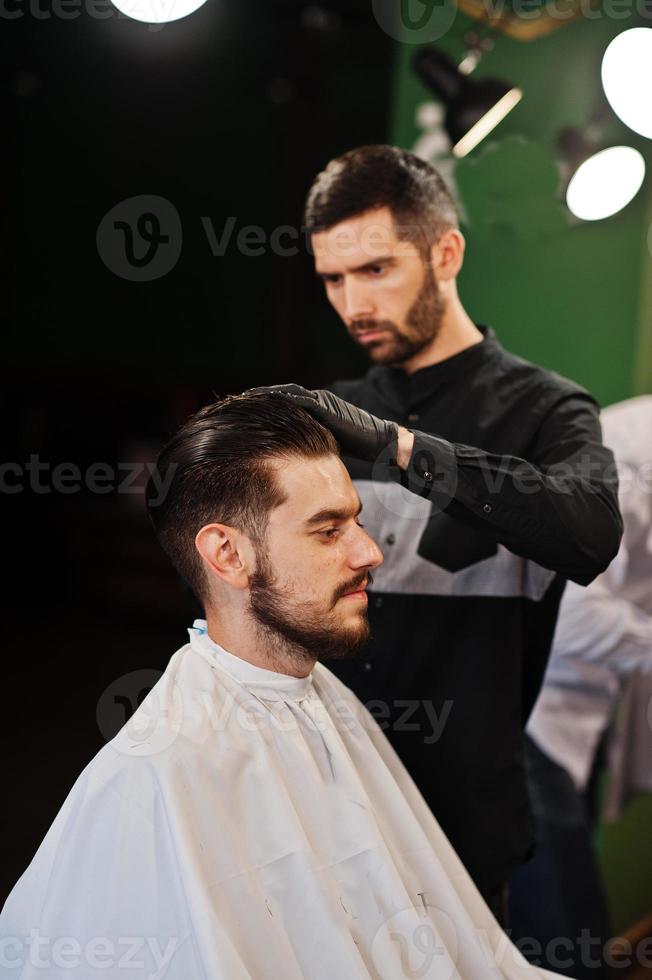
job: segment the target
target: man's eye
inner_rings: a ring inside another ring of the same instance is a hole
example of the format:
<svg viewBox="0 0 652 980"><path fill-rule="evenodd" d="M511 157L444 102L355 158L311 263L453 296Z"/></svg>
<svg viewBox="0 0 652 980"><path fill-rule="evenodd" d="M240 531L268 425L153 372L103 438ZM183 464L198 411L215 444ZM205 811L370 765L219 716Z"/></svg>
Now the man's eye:
<svg viewBox="0 0 652 980"><path fill-rule="evenodd" d="M373 277L377 277L382 274L385 270L385 266L379 265L369 266L367 270L369 274Z"/></svg>
<svg viewBox="0 0 652 980"><path fill-rule="evenodd" d="M342 528L338 527L321 530L318 533L319 535L329 540L338 537L342 531ZM365 527L360 521L356 520L356 524L360 527Z"/></svg>
<svg viewBox="0 0 652 980"><path fill-rule="evenodd" d="M330 276L323 276L323 282L327 285L339 285L341 282L341 276L337 275Z"/></svg>

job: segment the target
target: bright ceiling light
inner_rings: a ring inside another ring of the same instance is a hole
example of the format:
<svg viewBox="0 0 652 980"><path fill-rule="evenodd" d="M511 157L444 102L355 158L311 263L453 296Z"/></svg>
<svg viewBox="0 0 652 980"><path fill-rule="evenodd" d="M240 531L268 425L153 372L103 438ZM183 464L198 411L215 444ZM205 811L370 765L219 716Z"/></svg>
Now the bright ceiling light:
<svg viewBox="0 0 652 980"><path fill-rule="evenodd" d="M626 146L613 146L597 152L584 161L575 172L569 183L566 195L567 206L575 216L584 220L598 220L611 216L625 207L634 197L640 188L645 175L645 163L643 157L636 149Z"/></svg>
<svg viewBox="0 0 652 980"><path fill-rule="evenodd" d="M470 79L468 73L478 61L467 57L460 67L441 50L424 48L418 51L413 60L414 71L426 86L443 101L446 107L445 124L453 145L452 153L457 157L463 157L482 141L497 126L522 98L522 91L502 79L488 78Z"/></svg>
<svg viewBox="0 0 652 980"><path fill-rule="evenodd" d="M452 148L453 155L459 158L466 156L470 151L482 141L515 106L522 99L522 91L517 88L511 88L498 97L498 101L493 104L484 113L458 141Z"/></svg>
<svg viewBox="0 0 652 980"><path fill-rule="evenodd" d="M116 8L124 15L141 22L153 24L171 22L187 16L195 11L204 4L207 0L111 0Z"/></svg>
<svg viewBox="0 0 652 980"><path fill-rule="evenodd" d="M637 27L625 31L614 38L605 51L601 69L603 86L607 98L613 110L625 124L635 132L648 138L652 138L652 27Z"/></svg>

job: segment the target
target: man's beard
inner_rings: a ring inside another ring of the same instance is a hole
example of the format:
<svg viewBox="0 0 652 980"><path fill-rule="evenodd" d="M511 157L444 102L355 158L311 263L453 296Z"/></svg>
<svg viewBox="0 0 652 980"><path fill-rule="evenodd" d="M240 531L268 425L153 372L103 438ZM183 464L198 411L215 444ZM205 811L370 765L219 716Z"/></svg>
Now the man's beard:
<svg viewBox="0 0 652 980"><path fill-rule="evenodd" d="M370 629L366 615L362 612L355 626L339 626L325 618L315 618L304 608L293 608L283 591L279 589L268 556L262 547L257 547L257 566L250 583L250 609L261 639L271 657L280 661L289 657L302 664L315 659L322 661L349 658L359 651L370 639ZM366 571L340 587L333 596L331 610L341 596L367 581L371 582L371 575Z"/></svg>
<svg viewBox="0 0 652 980"><path fill-rule="evenodd" d="M387 330L393 337L389 340L372 341L365 345L375 363L393 366L399 366L420 352L434 340L441 328L445 305L430 264L424 262L424 279L420 290L406 317L406 327L410 329L408 334L401 333L396 325L390 321L365 321L356 323L356 333L374 328Z"/></svg>

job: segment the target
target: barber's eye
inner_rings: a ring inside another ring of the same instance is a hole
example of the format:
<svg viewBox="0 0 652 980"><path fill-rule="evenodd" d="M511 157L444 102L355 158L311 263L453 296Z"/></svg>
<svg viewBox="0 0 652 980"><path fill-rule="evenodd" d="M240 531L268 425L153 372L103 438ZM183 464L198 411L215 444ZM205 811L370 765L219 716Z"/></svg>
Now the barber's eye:
<svg viewBox="0 0 652 980"><path fill-rule="evenodd" d="M375 265L377 266L372 266L368 267L368 273L373 276L378 276L385 271L385 266L379 265Z"/></svg>

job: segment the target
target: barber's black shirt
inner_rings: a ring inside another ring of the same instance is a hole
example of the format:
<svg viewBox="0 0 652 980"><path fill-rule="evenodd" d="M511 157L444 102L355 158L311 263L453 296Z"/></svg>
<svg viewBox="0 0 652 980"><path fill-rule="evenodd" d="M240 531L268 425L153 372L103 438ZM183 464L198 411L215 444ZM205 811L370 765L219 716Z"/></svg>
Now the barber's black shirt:
<svg viewBox="0 0 652 980"><path fill-rule="evenodd" d="M373 366L364 378L329 385L331 391L378 416L398 422L416 433L409 469L402 474L387 459L371 464L345 459L363 503L361 521L383 551L385 561L373 574L369 610L373 637L367 649L350 663L329 664L367 705L396 748L435 815L482 892L489 895L532 852L533 832L523 766L522 730L540 687L566 577L586 585L609 564L617 551L622 528L617 501L617 479L612 454L602 444L596 401L576 384L504 351L491 328L480 327L485 339L446 360L409 375L397 367Z"/></svg>

